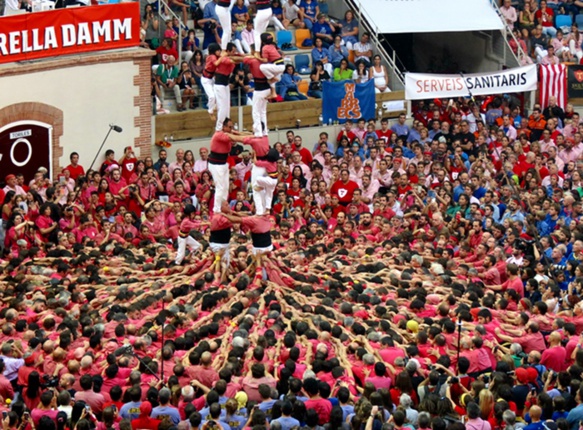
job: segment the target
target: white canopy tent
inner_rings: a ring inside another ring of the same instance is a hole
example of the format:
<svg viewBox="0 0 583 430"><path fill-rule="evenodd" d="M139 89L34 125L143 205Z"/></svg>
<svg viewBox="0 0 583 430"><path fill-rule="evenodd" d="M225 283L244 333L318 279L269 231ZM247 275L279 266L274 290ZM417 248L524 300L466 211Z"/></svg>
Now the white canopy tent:
<svg viewBox="0 0 583 430"><path fill-rule="evenodd" d="M378 29L378 33L414 33L447 32L482 31L487 30L503 30L503 24L497 13L488 0L360 0L360 13L366 16L370 23Z"/></svg>

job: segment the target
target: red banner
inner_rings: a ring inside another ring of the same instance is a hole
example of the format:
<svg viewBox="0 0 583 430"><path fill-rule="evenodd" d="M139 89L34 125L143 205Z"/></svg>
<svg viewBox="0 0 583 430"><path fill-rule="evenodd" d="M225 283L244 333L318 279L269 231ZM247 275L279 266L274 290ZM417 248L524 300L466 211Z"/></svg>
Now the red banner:
<svg viewBox="0 0 583 430"><path fill-rule="evenodd" d="M139 4L132 2L100 6L69 8L51 11L30 13L0 18L0 63L4 63L28 60L87 52L133 47L138 46L140 41L140 27Z"/></svg>

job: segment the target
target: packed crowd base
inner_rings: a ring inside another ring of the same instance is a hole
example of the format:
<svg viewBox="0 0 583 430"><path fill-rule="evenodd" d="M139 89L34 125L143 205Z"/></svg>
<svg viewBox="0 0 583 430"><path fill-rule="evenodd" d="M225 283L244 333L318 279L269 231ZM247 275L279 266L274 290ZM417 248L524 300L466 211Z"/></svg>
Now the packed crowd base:
<svg viewBox="0 0 583 430"><path fill-rule="evenodd" d="M283 143L235 132L228 118L196 160L191 151L176 150L174 160L162 149L157 160L138 160L129 147L120 159L109 149L100 169L85 172L76 153L54 183L41 171L27 184L21 176L9 175L1 192L5 251L2 280L0 383L4 429L179 429L183 430L400 429L578 429L583 416L582 285L581 175L583 147L579 114L555 104L524 118L513 96L475 102L464 99L416 104L411 127L403 115L390 127L388 121L347 123L336 137L322 133L318 142L302 142L301 130L287 133Z"/></svg>

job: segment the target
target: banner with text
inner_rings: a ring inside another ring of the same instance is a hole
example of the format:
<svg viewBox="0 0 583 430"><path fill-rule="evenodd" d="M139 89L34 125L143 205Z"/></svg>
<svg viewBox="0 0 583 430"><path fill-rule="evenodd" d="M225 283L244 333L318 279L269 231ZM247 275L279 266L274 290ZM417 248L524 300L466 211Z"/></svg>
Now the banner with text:
<svg viewBox="0 0 583 430"><path fill-rule="evenodd" d="M413 73L406 73L405 80L406 100L419 100L439 98L463 97L473 95L484 95L532 91L537 89L537 75L536 64L522 67L494 72L462 75L448 75Z"/></svg>
<svg viewBox="0 0 583 430"><path fill-rule="evenodd" d="M0 18L0 63L23 61L85 52L106 50L138 46L140 41L140 26L139 3L132 2L100 6L71 8L9 16Z"/></svg>
<svg viewBox="0 0 583 430"><path fill-rule="evenodd" d="M570 65L568 68L568 76L567 81L568 91L568 98L583 98L583 65Z"/></svg>
<svg viewBox="0 0 583 430"><path fill-rule="evenodd" d="M347 119L355 120L362 118L369 119L375 117L375 100L374 81L370 79L367 83L357 84L353 81L347 81L333 82L323 81L322 115L324 123L328 123L331 121L338 121L343 124Z"/></svg>

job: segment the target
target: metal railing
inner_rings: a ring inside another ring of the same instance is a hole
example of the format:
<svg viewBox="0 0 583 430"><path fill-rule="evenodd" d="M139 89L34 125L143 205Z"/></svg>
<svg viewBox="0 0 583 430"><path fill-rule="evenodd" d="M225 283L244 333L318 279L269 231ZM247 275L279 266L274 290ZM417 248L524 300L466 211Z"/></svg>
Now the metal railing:
<svg viewBox="0 0 583 430"><path fill-rule="evenodd" d="M511 52L519 66L523 65L522 59L530 57L524 51L521 46L518 39L515 36L512 30L508 26L498 4L497 0L490 0L490 2L495 11L498 15L503 24L503 28L502 32L504 36L505 41L509 46L508 35L512 38L516 44L517 48L517 53L515 53L513 49L509 47Z"/></svg>
<svg viewBox="0 0 583 430"><path fill-rule="evenodd" d="M404 75L397 65L397 61L399 61L403 67L403 63L399 60L395 49L391 47L393 52L392 56L388 53L379 37L378 27L373 27L374 23L370 16L359 0L345 0L345 2L355 13L360 26L370 34L371 40L375 45L382 59L388 66L388 73L390 77L389 87L393 90L403 90L405 85L404 82ZM383 38L385 43L390 46L387 40Z"/></svg>

